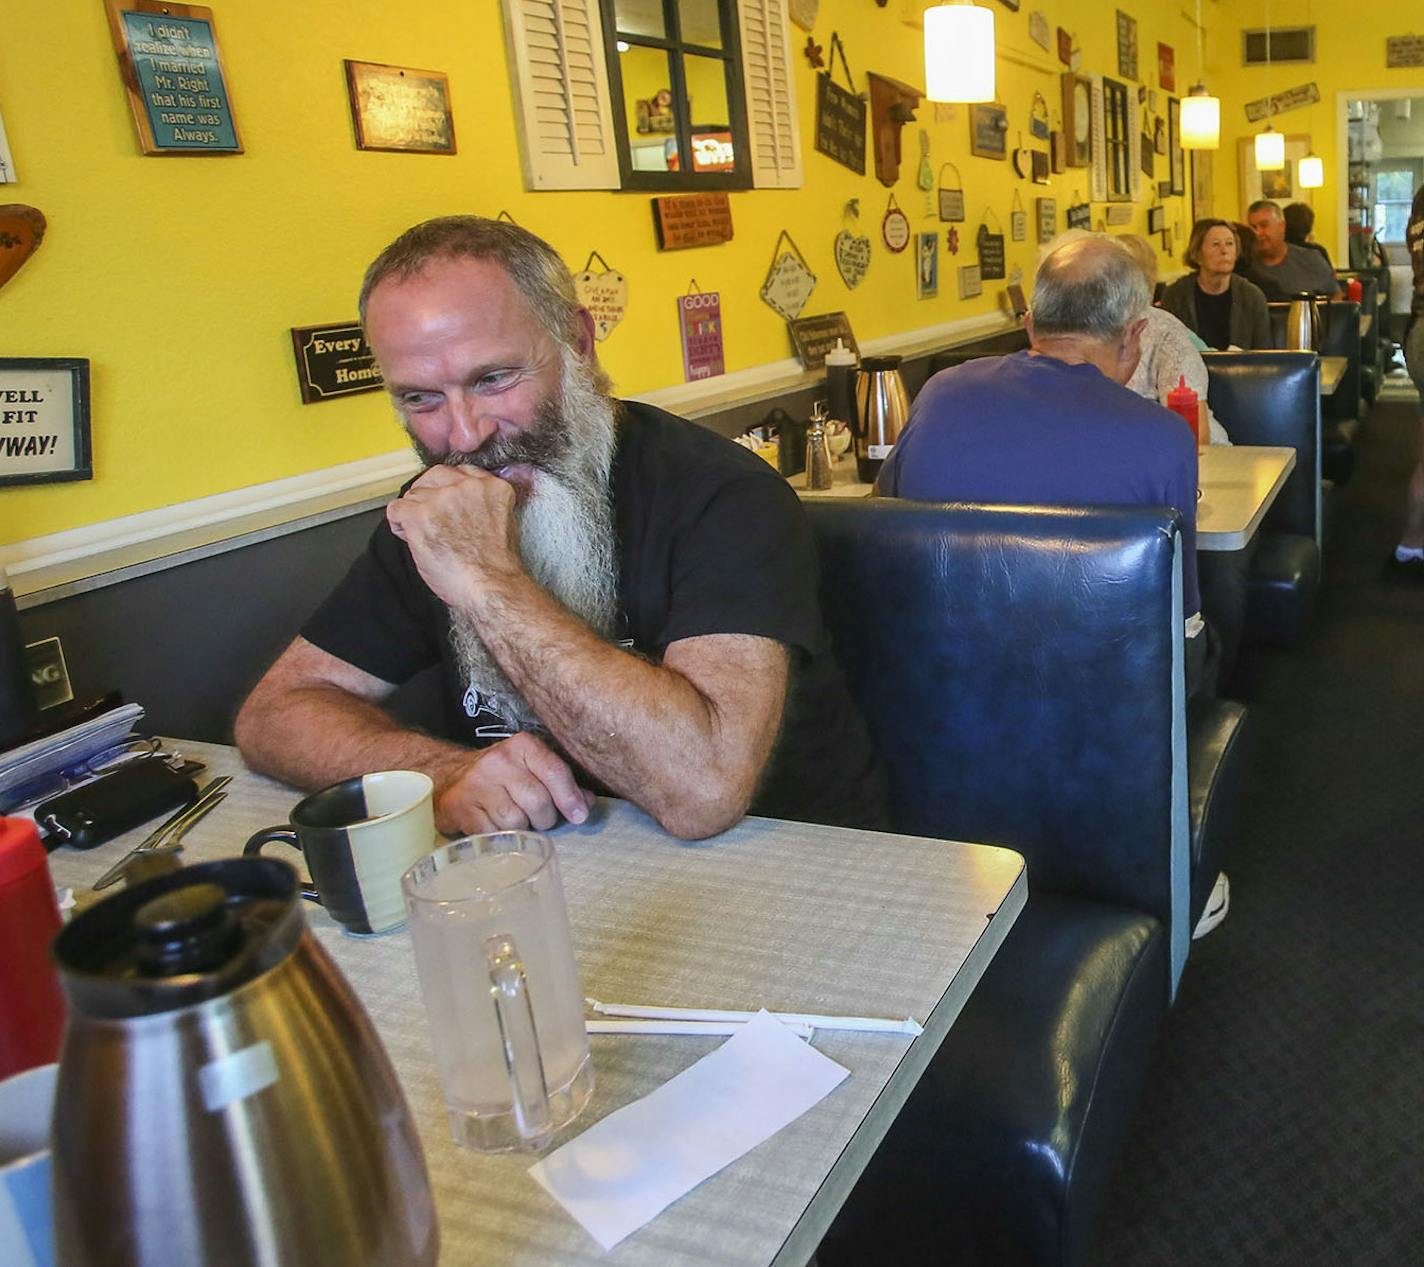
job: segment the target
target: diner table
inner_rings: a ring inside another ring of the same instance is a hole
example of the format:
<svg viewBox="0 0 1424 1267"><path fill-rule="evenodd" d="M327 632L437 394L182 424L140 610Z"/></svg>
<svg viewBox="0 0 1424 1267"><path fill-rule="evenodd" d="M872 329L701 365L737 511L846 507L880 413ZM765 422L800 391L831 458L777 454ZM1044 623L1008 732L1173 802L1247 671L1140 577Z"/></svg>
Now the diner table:
<svg viewBox="0 0 1424 1267"><path fill-rule="evenodd" d="M1291 447L1211 445L1199 450L1199 485L1202 493L1197 505L1197 545L1199 550L1229 551L1243 548L1249 542L1295 466L1296 454ZM848 456L836 463L833 472L834 483L830 490L807 490L804 474L790 478L802 497L869 497L873 485L858 480L854 459Z"/></svg>
<svg viewBox="0 0 1424 1267"><path fill-rule="evenodd" d="M708 842L680 843L630 803L603 799L587 824L554 830L583 992L607 1002L914 1018L925 1026L921 1035L815 1031L812 1044L851 1074L807 1113L709 1179L607 1253L526 1173L534 1154L479 1154L452 1143L406 930L363 939L346 935L318 905L306 905L308 923L359 995L391 1057L422 1139L439 1219L443 1262L453 1267L612 1264L622 1267L803 1267L1020 912L1028 892L1022 857L1002 848L750 817ZM234 748L183 741L174 747L207 766L200 779L230 774L229 797L187 834L182 857L189 864L239 854L250 833L285 820L299 793L246 770ZM727 1040L684 1036L594 1035L590 1040L597 1087L588 1108L553 1141L561 1144L616 1109L651 1092ZM61 848L49 856L56 885L73 887L80 907L97 898L87 887L150 830L151 823L90 852Z"/></svg>
<svg viewBox="0 0 1424 1267"><path fill-rule="evenodd" d="M1344 356L1320 356L1320 395L1325 396L1333 396L1348 368L1349 358Z"/></svg>

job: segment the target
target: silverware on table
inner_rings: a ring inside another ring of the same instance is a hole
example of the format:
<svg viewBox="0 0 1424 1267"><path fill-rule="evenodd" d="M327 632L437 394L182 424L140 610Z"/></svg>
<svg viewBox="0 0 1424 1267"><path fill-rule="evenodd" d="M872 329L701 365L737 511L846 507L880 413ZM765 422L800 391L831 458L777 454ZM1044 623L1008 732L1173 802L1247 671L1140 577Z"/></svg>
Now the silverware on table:
<svg viewBox="0 0 1424 1267"><path fill-rule="evenodd" d="M149 852L178 849L183 835L222 801L228 794L223 790L231 781L231 776L222 776L212 780L192 804L178 811L116 863L94 884L93 889L99 891L117 882L122 876L125 868L134 857Z"/></svg>

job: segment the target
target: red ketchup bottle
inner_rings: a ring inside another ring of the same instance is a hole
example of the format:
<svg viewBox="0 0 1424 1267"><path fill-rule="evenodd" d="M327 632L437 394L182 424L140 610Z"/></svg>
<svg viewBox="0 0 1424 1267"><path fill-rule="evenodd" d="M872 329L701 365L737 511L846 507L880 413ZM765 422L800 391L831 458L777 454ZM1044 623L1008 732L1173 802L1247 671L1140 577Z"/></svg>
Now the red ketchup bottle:
<svg viewBox="0 0 1424 1267"><path fill-rule="evenodd" d="M46 855L34 824L24 818L0 818L0 1079L57 1059L66 1010L56 971L48 954L50 944L62 925Z"/></svg>
<svg viewBox="0 0 1424 1267"><path fill-rule="evenodd" d="M1165 403L1166 408L1179 415L1188 423L1200 446L1202 442L1201 429L1201 412L1199 408L1199 398L1193 389L1186 385L1184 376L1179 376L1179 384L1168 392Z"/></svg>
<svg viewBox="0 0 1424 1267"><path fill-rule="evenodd" d="M1363 302L1363 286L1361 280L1357 277L1352 277L1347 280L1346 286L1347 292L1347 299L1354 302Z"/></svg>

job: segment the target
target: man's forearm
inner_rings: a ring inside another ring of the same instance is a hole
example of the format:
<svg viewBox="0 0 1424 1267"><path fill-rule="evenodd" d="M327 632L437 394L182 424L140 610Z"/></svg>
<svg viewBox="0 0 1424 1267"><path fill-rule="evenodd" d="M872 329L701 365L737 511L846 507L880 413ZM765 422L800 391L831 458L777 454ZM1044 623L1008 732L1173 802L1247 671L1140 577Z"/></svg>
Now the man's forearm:
<svg viewBox="0 0 1424 1267"><path fill-rule="evenodd" d="M258 689L239 713L234 729L237 743L247 764L256 770L303 788L315 788L372 771L386 769L412 769L428 773L439 786L472 759L471 750L430 737L402 726L379 705L334 686L325 685L271 690Z"/></svg>
<svg viewBox="0 0 1424 1267"><path fill-rule="evenodd" d="M637 802L678 835L701 836L720 830L741 815L752 794L762 759L774 738L775 717L764 743L751 739L759 758L747 761L748 735L725 735L717 708L683 675L608 644L526 577L519 575L485 588L473 613L486 644L556 740L574 761L613 791Z"/></svg>

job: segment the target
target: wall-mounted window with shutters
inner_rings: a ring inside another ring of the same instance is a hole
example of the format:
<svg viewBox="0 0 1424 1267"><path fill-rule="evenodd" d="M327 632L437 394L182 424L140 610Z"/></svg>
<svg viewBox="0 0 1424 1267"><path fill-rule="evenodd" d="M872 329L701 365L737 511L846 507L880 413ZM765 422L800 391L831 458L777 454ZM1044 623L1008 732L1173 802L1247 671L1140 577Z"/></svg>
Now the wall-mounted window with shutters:
<svg viewBox="0 0 1424 1267"><path fill-rule="evenodd" d="M617 189L621 185L603 48L603 34L598 0L504 0L506 43L515 100L525 183L530 190Z"/></svg>
<svg viewBox="0 0 1424 1267"><path fill-rule="evenodd" d="M801 185L802 179L786 0L566 0L504 0L507 49L516 99L525 182L529 189L718 189Z"/></svg>

